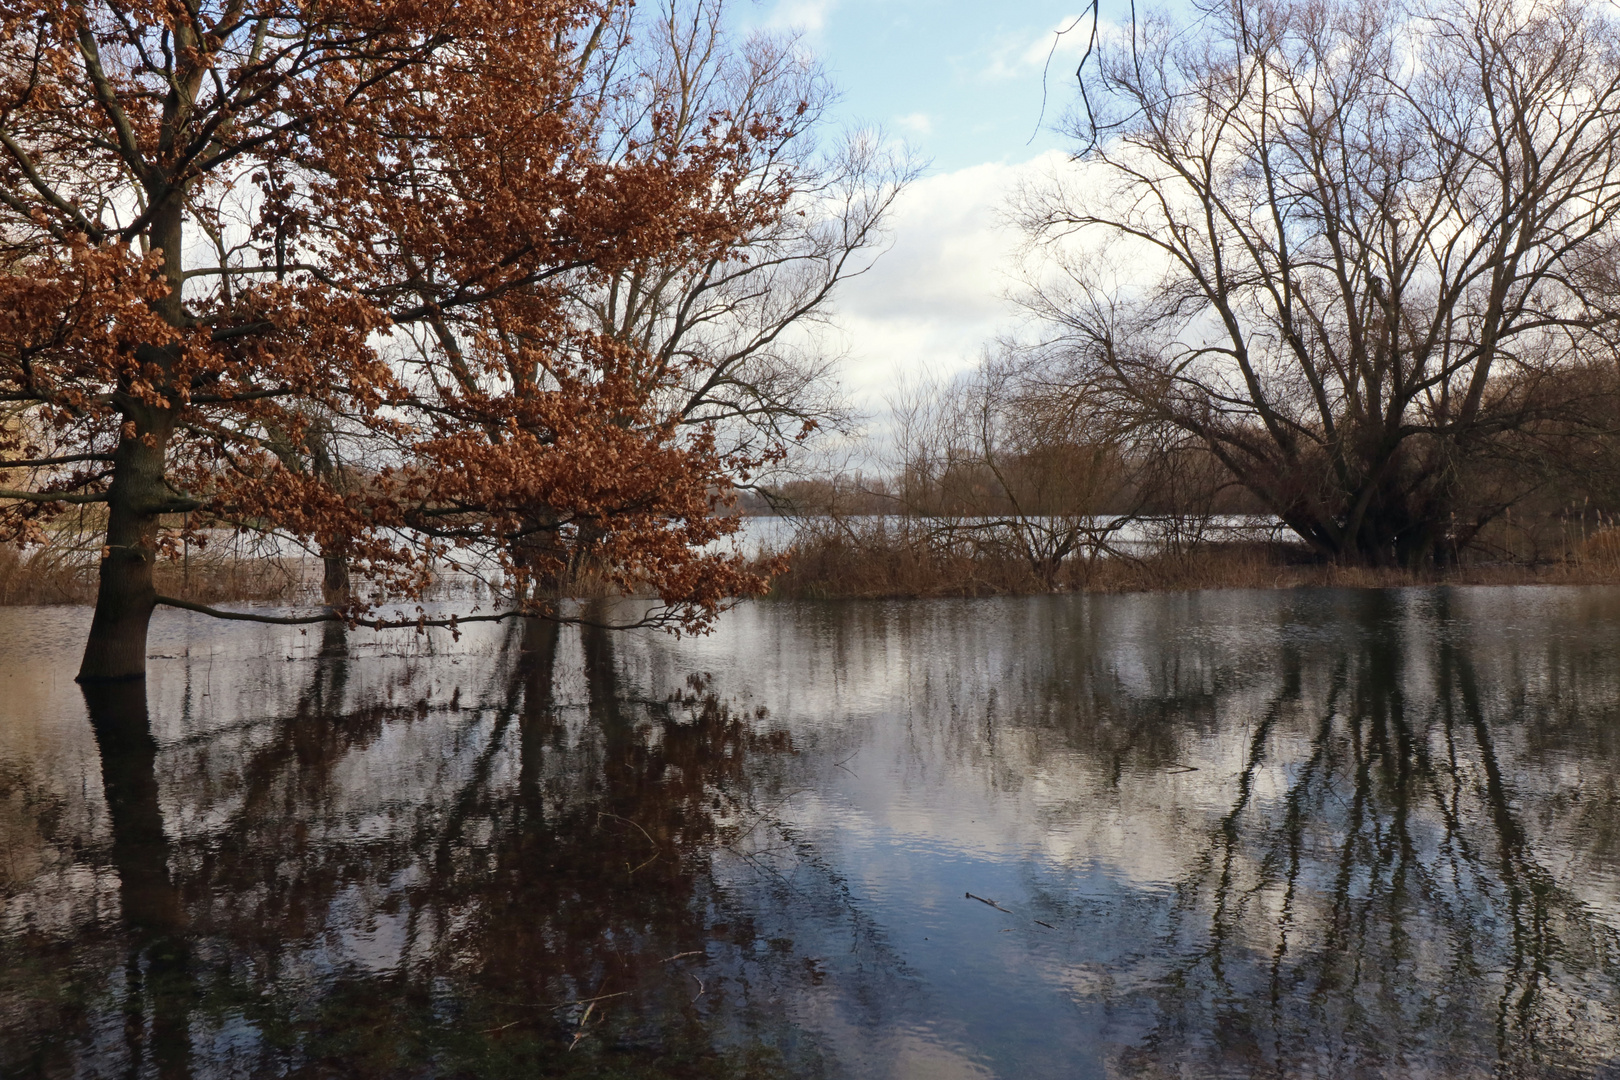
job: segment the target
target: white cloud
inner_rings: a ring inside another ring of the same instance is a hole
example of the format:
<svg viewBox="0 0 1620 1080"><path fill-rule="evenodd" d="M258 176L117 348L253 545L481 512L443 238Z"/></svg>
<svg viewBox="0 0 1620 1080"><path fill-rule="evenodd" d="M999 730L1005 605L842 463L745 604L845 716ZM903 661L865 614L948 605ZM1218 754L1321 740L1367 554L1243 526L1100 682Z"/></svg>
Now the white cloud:
<svg viewBox="0 0 1620 1080"><path fill-rule="evenodd" d="M990 52L989 60L979 73L982 78L992 81L1001 81L1025 78L1046 68L1049 63L1061 67L1066 61L1079 60L1091 38L1092 20L1089 14L1067 16L1033 37L1005 37Z"/></svg>
<svg viewBox="0 0 1620 1080"><path fill-rule="evenodd" d="M828 15L837 4L837 0L779 0L764 21L764 25L773 29L791 29L811 33L817 33L824 29Z"/></svg>
<svg viewBox="0 0 1620 1080"><path fill-rule="evenodd" d="M1007 295L1016 289L1021 234L1003 218L1008 199L1020 183L1060 168L1066 157L1055 150L1023 163L979 165L923 178L901 195L892 214L893 245L872 270L849 283L839 300L840 321L850 352L844 383L862 409L881 421L887 395L925 373L948 375L974 364L985 346L1017 323L1018 311Z"/></svg>
<svg viewBox="0 0 1620 1080"><path fill-rule="evenodd" d="M895 118L897 126L915 135L924 136L931 134L934 129L932 118L927 113L915 112Z"/></svg>

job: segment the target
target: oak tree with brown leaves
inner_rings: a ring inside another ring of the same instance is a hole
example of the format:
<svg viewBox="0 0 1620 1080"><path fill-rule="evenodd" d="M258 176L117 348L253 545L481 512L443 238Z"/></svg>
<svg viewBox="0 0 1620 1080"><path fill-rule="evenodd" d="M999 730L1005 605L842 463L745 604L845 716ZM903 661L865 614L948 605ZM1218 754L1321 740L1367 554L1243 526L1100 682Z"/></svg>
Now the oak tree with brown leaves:
<svg viewBox="0 0 1620 1080"><path fill-rule="evenodd" d="M772 115L716 115L676 136L665 104L650 102L639 134L613 154L605 71L625 42L623 8L610 0L471 0L453 5L421 0L0 0L0 404L0 539L40 539L54 516L75 505L98 504L106 516L98 596L80 679L143 676L147 621L158 603L198 606L156 594L152 566L177 541L223 525L288 536L368 579L363 598L336 580L328 596L340 611L306 618L374 622L379 600L420 597L432 562L471 546L508 565L519 581L556 573L586 524L615 587L657 593L677 623L698 626L725 597L761 587L736 559L698 550L728 527L711 513L727 491L726 464L703 433L681 435L625 391L634 348L570 325L561 281L614 272L640 259L708 259L783 206L785 188L743 183L748 146L773 137ZM554 614L537 592L519 590L512 612Z"/></svg>

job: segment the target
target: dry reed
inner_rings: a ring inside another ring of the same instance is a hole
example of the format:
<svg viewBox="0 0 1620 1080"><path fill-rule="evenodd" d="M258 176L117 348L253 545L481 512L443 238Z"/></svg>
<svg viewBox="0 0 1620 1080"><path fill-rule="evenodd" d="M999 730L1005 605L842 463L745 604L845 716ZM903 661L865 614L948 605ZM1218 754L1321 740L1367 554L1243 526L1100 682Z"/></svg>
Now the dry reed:
<svg viewBox="0 0 1620 1080"><path fill-rule="evenodd" d="M963 597L994 595L1030 595L1051 592L1122 592L1313 586L1359 588L1400 587L1421 585L1620 584L1620 528L1601 531L1563 559L1524 563L1496 562L1417 570L1347 566L1318 561L1304 548L1277 542L1204 542L1181 549L1069 559L1050 581L1003 552L939 547L922 531L886 525L866 530L811 529L800 534L793 546L789 571L775 579L772 596L787 599Z"/></svg>
<svg viewBox="0 0 1620 1080"><path fill-rule="evenodd" d="M1620 584L1620 528L1606 528L1590 536L1565 558L1532 564L1497 562L1419 571L1334 565L1313 561L1307 552L1287 544L1255 542L1202 543L1138 556L1071 557L1050 582L1026 563L1003 552L939 543L924 530L883 522L872 528L825 527L803 531L793 545L789 571L774 578L772 596L783 599L960 597L1037 594L1054 591L1120 592L1311 586L1370 588L1446 583L1468 585L1559 584ZM318 597L319 564L313 560L262 556L221 548L160 561L155 572L159 592L205 603L246 602L314 602ZM92 553L78 548L48 546L24 552L13 545L0 545L0 605L73 605L95 601L96 567Z"/></svg>
<svg viewBox="0 0 1620 1080"><path fill-rule="evenodd" d="M189 552L174 560L160 559L154 571L158 592L202 603L245 601L267 602L303 598L314 589L311 568L301 559L252 556L224 549ZM0 606L85 605L94 601L98 584L95 554L78 548L47 546L24 551L13 545L0 545Z"/></svg>

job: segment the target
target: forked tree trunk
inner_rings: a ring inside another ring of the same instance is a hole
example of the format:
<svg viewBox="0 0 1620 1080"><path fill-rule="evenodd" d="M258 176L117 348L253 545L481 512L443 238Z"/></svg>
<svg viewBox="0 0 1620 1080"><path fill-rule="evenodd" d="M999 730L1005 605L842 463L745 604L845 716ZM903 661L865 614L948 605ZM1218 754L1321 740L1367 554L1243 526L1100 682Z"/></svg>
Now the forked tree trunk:
<svg viewBox="0 0 1620 1080"><path fill-rule="evenodd" d="M174 502L164 480L165 449L173 426L172 414L142 407L131 411L135 430L121 439L114 458L114 477L109 490L106 544L100 564L96 606L78 678L80 682L97 682L144 678L149 618L157 603L153 576L160 514Z"/></svg>

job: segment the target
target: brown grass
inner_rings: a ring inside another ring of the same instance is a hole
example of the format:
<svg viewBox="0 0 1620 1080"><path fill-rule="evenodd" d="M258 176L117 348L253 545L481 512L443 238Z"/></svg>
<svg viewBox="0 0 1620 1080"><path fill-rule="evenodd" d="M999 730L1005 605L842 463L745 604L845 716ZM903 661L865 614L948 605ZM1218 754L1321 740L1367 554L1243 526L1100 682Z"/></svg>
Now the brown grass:
<svg viewBox="0 0 1620 1080"><path fill-rule="evenodd" d="M962 549L941 550L918 533L883 527L857 532L826 529L800 537L788 571L773 581L772 596L783 599L960 597L1040 594L1050 592L1120 592L1312 586L1371 588L1444 583L1478 585L1549 584L1620 584L1620 528L1608 528L1591 536L1565 560L1529 564L1500 562L1418 572L1314 563L1305 552L1284 544L1212 543L1141 558L1070 559L1052 586L1021 561ZM203 603L254 601L312 602L318 595L319 566L312 560L266 558L213 549L157 564L157 591ZM47 547L24 552L12 545L0 545L0 605L68 605L93 603L97 589L93 554L79 549Z"/></svg>
<svg viewBox="0 0 1620 1080"><path fill-rule="evenodd" d="M1367 588L1425 585L1620 584L1620 529L1602 531L1564 560L1529 563L1494 562L1418 571L1333 565L1316 561L1304 549L1278 543L1205 543L1180 552L1161 552L1138 558L1072 559L1062 568L1055 583L1047 583L1022 562L991 554L936 550L916 536L881 529L855 534L823 531L800 537L788 572L775 580L772 595L783 599L960 597L996 595L1031 595L1049 592L1120 592L1313 586Z"/></svg>
<svg viewBox="0 0 1620 1080"><path fill-rule="evenodd" d="M1620 574L1620 527L1611 527L1596 533L1585 542L1580 553L1582 562L1610 573Z"/></svg>
<svg viewBox="0 0 1620 1080"><path fill-rule="evenodd" d="M312 587L311 569L300 560L248 557L226 550L194 552L178 560L160 560L154 572L158 592L204 603L239 601L274 601L304 596ZM22 552L15 545L0 545L0 605L72 605L93 603L96 592L96 561L94 553L70 548L45 547Z"/></svg>

